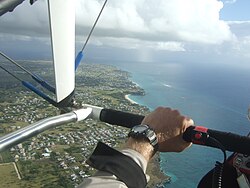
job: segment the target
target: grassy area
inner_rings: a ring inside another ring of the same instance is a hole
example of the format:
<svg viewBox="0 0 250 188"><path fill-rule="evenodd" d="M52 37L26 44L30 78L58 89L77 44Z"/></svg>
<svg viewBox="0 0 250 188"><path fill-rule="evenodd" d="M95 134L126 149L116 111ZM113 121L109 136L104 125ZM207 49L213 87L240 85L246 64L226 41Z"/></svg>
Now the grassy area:
<svg viewBox="0 0 250 188"><path fill-rule="evenodd" d="M4 164L0 164L0 183L1 187L5 187L18 188L20 187L21 180L18 179L13 163L8 163Z"/></svg>
<svg viewBox="0 0 250 188"><path fill-rule="evenodd" d="M4 151L6 152L1 152L0 155L0 163L4 163L13 162L13 158L10 153L9 151Z"/></svg>
<svg viewBox="0 0 250 188"><path fill-rule="evenodd" d="M0 124L0 128L4 129L5 130L5 134L11 132L15 131L11 129L12 126L21 127L21 128L27 126L28 124L27 122L15 121L7 123L2 123Z"/></svg>
<svg viewBox="0 0 250 188"><path fill-rule="evenodd" d="M66 150L64 149L67 149L71 147L67 145L60 145L56 144L58 145L53 146L53 150L54 152L58 152L62 153Z"/></svg>
<svg viewBox="0 0 250 188"><path fill-rule="evenodd" d="M21 174L22 178L22 180L18 183L19 187L30 187L34 188L47 187L63 187L60 180L61 175L57 168L57 165L51 161L46 159L42 160L30 161L22 161L17 164Z"/></svg>

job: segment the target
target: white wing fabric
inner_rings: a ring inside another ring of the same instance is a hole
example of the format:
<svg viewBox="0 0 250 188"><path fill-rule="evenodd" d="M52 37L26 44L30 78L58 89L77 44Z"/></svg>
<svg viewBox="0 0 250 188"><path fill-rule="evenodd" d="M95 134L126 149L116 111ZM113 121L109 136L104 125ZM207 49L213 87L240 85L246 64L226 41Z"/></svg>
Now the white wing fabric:
<svg viewBox="0 0 250 188"><path fill-rule="evenodd" d="M53 60L55 73L56 95L57 102L59 103L68 97L74 92L75 84L75 28L75 9L74 0L48 0L49 12L50 21L51 37L52 48L53 56Z"/></svg>

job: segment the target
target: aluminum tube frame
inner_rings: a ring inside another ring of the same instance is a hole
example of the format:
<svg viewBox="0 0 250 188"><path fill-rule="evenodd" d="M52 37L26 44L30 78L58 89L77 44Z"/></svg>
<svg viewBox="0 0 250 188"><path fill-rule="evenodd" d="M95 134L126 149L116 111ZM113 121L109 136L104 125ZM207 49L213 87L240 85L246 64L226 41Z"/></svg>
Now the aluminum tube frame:
<svg viewBox="0 0 250 188"><path fill-rule="evenodd" d="M56 126L68 123L75 122L78 120L77 114L74 112L69 112L71 113L64 114L57 116L52 117L41 120L35 123L21 129L13 132L4 136L0 137L0 152L5 151L5 150L14 146L40 133L44 132L46 130L56 127Z"/></svg>
<svg viewBox="0 0 250 188"><path fill-rule="evenodd" d="M9 148L10 148L26 140L43 132L49 129L62 125L69 123L73 123L73 122L85 120L87 118L92 116L93 111L91 107L85 107L81 109L80 109L64 114L44 119L13 132L8 134L1 137L0 138L0 152L2 152ZM94 106L93 106L95 108L99 108Z"/></svg>
<svg viewBox="0 0 250 188"><path fill-rule="evenodd" d="M100 120L100 115L102 111L102 109L105 109L102 107L100 107L87 104L83 104L82 106L86 108L91 108L92 110L91 115L90 113L89 117L96 120Z"/></svg>

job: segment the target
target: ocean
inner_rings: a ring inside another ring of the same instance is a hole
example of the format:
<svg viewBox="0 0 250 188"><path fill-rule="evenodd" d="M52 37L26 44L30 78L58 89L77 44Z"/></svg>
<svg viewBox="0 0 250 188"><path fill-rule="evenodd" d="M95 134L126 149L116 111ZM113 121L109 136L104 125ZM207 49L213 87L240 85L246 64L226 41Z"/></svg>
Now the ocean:
<svg viewBox="0 0 250 188"><path fill-rule="evenodd" d="M130 96L131 99L142 105L146 106L152 110L159 106L166 106L174 109L178 109L181 113L190 117L194 120L196 125L201 125L213 129L232 132L245 135L250 131L250 123L246 118L248 108L250 104L250 68L246 66L227 65L222 63L214 64L204 62L200 63L170 62L136 62L114 61L102 61L97 63L112 64L123 70L127 71L131 73L131 79L142 87L145 91L145 96ZM171 183L164 185L168 188L196 188L199 181L208 171L214 167L215 161L223 161L223 155L221 151L217 149L194 145L181 153L161 153L160 156L161 161L160 164L162 170L165 174L170 175L172 179Z"/></svg>

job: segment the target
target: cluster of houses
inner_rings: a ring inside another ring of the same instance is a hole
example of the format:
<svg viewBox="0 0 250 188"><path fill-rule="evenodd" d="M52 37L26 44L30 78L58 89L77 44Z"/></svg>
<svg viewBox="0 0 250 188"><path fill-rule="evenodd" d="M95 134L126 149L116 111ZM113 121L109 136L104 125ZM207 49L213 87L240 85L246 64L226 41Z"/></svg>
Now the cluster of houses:
<svg viewBox="0 0 250 188"><path fill-rule="evenodd" d="M85 163L86 160L90 155L97 143L101 141L113 147L122 141L127 137L127 131L123 128L102 123L95 121L96 120L88 119L81 124L77 125L77 129L69 131L60 131L59 129L55 129L55 131L49 131L49 133L45 133L32 138L31 140L20 144L10 149L10 151L16 162L20 160L43 160L41 159L53 160L58 166L60 170L69 171L67 176L73 183L77 183L81 182L83 178L90 176L93 170L89 165ZM64 145L66 149L58 149L58 147L62 148ZM75 154L82 156L77 158ZM75 147L78 150L74 150Z"/></svg>
<svg viewBox="0 0 250 188"><path fill-rule="evenodd" d="M79 183L82 179L88 177L93 171L93 169L85 163L98 141L101 141L113 147L119 143L124 141L124 138L127 137L127 132L124 128L118 127L88 119L76 126L76 129L64 129L60 127L35 137L10 149L10 151L16 162L22 160L53 160L58 166L60 170L69 171L67 177L71 180L73 184ZM147 108L139 105L130 103L124 96L129 93L139 94L143 94L143 90L140 89L138 85L128 80L128 73L122 71L116 70L107 71L103 70L99 74L106 73L102 76L92 76L94 74L85 70L83 77L85 80L80 92L76 96L79 100L89 104L97 105L108 108L114 108L118 110L142 114L148 110ZM47 104L44 100L36 97L29 91L21 91L21 92L14 94L13 103L3 106L2 110L4 111L0 117L0 122L24 122L27 124L32 123L56 113L56 109ZM93 93L99 91L106 91L119 90L123 95L119 98L119 102L115 104L111 103L106 96L94 97ZM4 132L11 132L21 128L19 124L14 124L3 128ZM73 148L77 148L77 150L70 150ZM100 70L103 68L100 65ZM94 77L95 82L92 81ZM88 68L93 69L93 67Z"/></svg>
<svg viewBox="0 0 250 188"><path fill-rule="evenodd" d="M19 91L21 92L16 92L11 95L16 95L13 99L13 103L6 106L3 106L2 109L4 113L0 116L0 121L8 122L15 122L17 121L29 123L33 123L40 119L50 116L50 114L46 112L44 113L40 113L38 112L42 109L48 108L48 104L42 99L40 98L34 97L30 91Z"/></svg>

